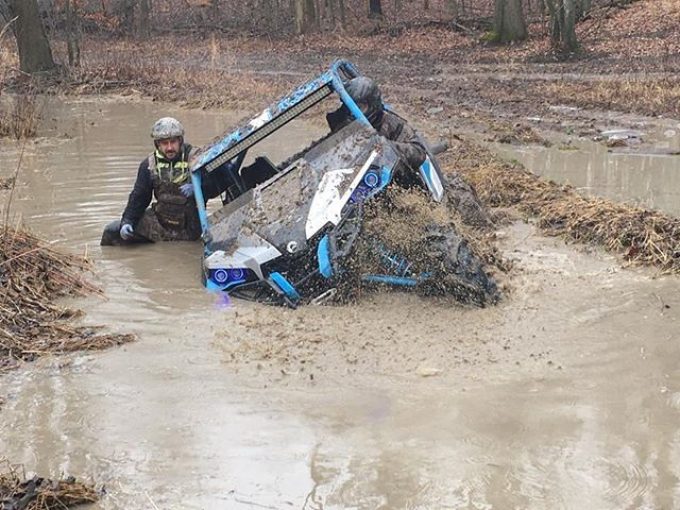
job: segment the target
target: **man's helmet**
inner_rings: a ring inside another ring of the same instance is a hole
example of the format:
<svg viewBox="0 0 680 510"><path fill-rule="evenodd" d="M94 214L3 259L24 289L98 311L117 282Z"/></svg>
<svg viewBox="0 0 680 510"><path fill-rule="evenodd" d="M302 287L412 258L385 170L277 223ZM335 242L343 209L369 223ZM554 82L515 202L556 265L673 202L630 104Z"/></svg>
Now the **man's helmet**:
<svg viewBox="0 0 680 510"><path fill-rule="evenodd" d="M151 132L151 136L154 141L177 137L184 138L184 129L181 123L177 119L170 117L165 117L156 121L153 126Z"/></svg>
<svg viewBox="0 0 680 510"><path fill-rule="evenodd" d="M375 81L365 76L360 76L350 80L346 87L348 93L360 107L364 105L368 108L364 113L370 120L382 111L383 106L381 93Z"/></svg>

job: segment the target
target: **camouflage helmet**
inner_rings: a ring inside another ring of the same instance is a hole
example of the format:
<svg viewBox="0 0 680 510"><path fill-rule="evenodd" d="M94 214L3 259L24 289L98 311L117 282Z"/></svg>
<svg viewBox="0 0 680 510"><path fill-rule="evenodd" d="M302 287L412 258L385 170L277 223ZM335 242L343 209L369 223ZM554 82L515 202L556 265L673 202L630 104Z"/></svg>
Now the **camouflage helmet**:
<svg viewBox="0 0 680 510"><path fill-rule="evenodd" d="M352 98L357 102L362 102L370 105L381 104L382 100L380 91L375 81L365 76L361 76L351 79L346 88L347 91Z"/></svg>
<svg viewBox="0 0 680 510"><path fill-rule="evenodd" d="M373 117L377 116L383 107L381 93L376 82L370 78L364 76L360 76L350 80L346 87L348 94L353 98L356 103L361 103L366 105L365 115L372 121Z"/></svg>
<svg viewBox="0 0 680 510"><path fill-rule="evenodd" d="M164 117L156 121L153 126L151 132L151 136L154 141L177 137L184 138L184 129L181 123L177 119L170 117Z"/></svg>

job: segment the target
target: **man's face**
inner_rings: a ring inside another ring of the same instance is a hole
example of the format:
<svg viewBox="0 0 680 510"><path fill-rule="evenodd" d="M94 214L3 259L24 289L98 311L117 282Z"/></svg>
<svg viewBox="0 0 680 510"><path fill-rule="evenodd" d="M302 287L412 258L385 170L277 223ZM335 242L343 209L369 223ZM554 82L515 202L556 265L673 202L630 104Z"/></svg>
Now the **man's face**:
<svg viewBox="0 0 680 510"><path fill-rule="evenodd" d="M369 104L367 100L361 100L356 102L357 105L364 115L368 115L370 108Z"/></svg>
<svg viewBox="0 0 680 510"><path fill-rule="evenodd" d="M164 139L157 141L157 145L158 149L163 155L163 156L169 160L173 160L179 153L181 146L181 137L171 137L173 138Z"/></svg>

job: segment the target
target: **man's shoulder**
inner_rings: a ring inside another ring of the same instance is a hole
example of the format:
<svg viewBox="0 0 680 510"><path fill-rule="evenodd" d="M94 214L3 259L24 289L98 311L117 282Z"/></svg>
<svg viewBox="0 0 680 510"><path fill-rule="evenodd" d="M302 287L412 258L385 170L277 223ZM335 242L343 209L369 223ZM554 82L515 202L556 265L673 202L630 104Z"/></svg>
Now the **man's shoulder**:
<svg viewBox="0 0 680 510"><path fill-rule="evenodd" d="M140 161L140 168L144 166L148 167L155 159L155 155L152 151Z"/></svg>
<svg viewBox="0 0 680 510"><path fill-rule="evenodd" d="M407 123L406 119L401 116L398 114L390 110L384 110L383 115L383 120L394 124L399 123Z"/></svg>

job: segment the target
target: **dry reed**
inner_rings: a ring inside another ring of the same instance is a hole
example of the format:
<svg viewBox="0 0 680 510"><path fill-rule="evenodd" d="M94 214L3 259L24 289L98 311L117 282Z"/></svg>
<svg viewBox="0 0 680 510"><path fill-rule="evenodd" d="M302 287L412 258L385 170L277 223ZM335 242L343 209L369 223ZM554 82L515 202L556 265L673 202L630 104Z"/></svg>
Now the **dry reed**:
<svg viewBox="0 0 680 510"><path fill-rule="evenodd" d="M525 214L538 218L539 225L548 234L561 236L569 240L599 245L611 252L619 254L629 263L656 267L662 273L680 273L680 219L655 211L628 205L615 203L605 199L581 196L571 187L542 179L518 165L506 163L487 151L473 144L462 142L459 146L448 152L447 161L460 171L476 189L481 200L489 207L516 207Z"/></svg>
<svg viewBox="0 0 680 510"><path fill-rule="evenodd" d="M97 328L71 325L68 321L80 316L80 312L57 306L54 301L60 297L96 293L101 292L84 278L83 272L89 268L85 259L61 253L51 248L49 244L22 230L4 227L0 232L0 371L11 366L18 360L28 361L46 353L61 353L82 350L101 349L131 341L133 335L97 334Z"/></svg>
<svg viewBox="0 0 680 510"><path fill-rule="evenodd" d="M99 495L92 486L78 481L74 478L70 477L60 480L51 480L35 476L27 480L24 473L19 474L19 468L12 466L5 461L0 463L1 468L0 475L0 500L2 507L15 510L61 510L79 505L98 501Z"/></svg>

